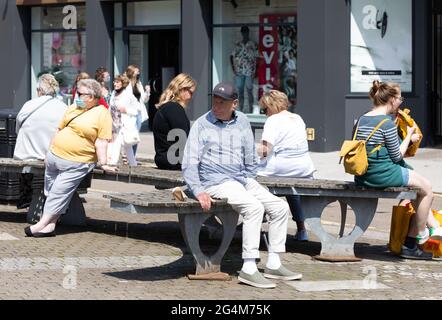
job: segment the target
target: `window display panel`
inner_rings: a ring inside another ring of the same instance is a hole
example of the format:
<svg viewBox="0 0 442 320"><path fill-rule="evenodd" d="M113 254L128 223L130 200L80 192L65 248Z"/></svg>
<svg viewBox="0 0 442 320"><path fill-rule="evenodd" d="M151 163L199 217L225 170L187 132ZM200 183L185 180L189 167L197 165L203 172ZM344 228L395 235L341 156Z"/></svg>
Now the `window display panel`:
<svg viewBox="0 0 442 320"><path fill-rule="evenodd" d="M229 81L235 84L239 93L239 110L248 113L259 114L260 110L258 102L263 93L273 88L287 93L292 108L296 103L297 64L296 59L297 54L296 27L296 12L292 1L283 1L273 2L276 7L258 5L251 1L237 1L237 8L233 7L230 2L220 1L215 1L219 11L214 11L214 21L228 23L226 26L214 24L213 31L213 86L222 81ZM262 14L256 14L258 10L262 10Z"/></svg>
<svg viewBox="0 0 442 320"><path fill-rule="evenodd" d="M413 71L412 64L412 0L353 0L351 4L351 91L355 93L364 93L368 92L374 80L379 80L383 82L395 82L401 85L402 92L411 92Z"/></svg>
<svg viewBox="0 0 442 320"><path fill-rule="evenodd" d="M32 65L32 96L36 96L35 88L38 77L42 74L47 73L52 73L60 84L60 94L64 96L66 102L70 102L69 100L72 86L78 73L84 71L86 56L86 34L84 30L85 22L85 7L80 5L61 7L34 7L32 10ZM68 7L69 10L64 9Z"/></svg>
<svg viewBox="0 0 442 320"><path fill-rule="evenodd" d="M69 93L76 76L79 72L83 71L85 67L86 53L86 37L85 32L54 32L52 33L37 33L32 35L33 43L37 43L41 44L33 47L33 50L40 50L40 60L33 59L33 65L37 78L44 73L52 73L56 78L60 85L60 93ZM33 54L33 57L37 56Z"/></svg>

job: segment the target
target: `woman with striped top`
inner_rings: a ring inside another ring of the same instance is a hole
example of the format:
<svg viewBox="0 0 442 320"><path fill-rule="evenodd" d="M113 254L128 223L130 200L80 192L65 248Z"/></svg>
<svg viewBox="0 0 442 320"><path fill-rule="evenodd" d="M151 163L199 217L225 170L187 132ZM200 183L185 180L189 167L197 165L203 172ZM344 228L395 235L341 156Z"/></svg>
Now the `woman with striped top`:
<svg viewBox="0 0 442 320"><path fill-rule="evenodd" d="M401 256L406 258L423 259L431 259L432 255L422 251L416 244L422 245L431 237L437 239L442 238L442 229L433 216L429 214L433 198L431 183L425 178L411 169L403 160L405 153L417 126L408 128L407 135L400 144L397 128L391 116L396 114L403 100L399 84L393 83L382 83L374 80L369 96L373 103L372 110L360 117L358 125L357 140L365 140L379 123L383 123L367 142L368 170L363 176L355 176L356 184L364 186L382 188L388 187L405 186L415 187L419 189L417 199L412 203L417 212L413 216L410 226L408 235L402 250ZM376 152L371 152L374 148L380 148Z"/></svg>

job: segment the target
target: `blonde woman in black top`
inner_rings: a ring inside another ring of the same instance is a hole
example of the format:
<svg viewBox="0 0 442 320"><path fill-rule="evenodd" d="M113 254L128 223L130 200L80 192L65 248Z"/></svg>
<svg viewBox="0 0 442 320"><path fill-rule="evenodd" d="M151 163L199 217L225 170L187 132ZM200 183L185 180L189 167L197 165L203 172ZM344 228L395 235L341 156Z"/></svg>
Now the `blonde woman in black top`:
<svg viewBox="0 0 442 320"><path fill-rule="evenodd" d="M190 75L181 73L172 80L162 94L159 102L156 106L158 110L155 115L152 128L156 153L155 158L155 162L159 169L176 170L181 170L181 166L183 154L182 153L184 149L190 129L190 122L186 114L185 109L191 100L196 89L196 82Z"/></svg>

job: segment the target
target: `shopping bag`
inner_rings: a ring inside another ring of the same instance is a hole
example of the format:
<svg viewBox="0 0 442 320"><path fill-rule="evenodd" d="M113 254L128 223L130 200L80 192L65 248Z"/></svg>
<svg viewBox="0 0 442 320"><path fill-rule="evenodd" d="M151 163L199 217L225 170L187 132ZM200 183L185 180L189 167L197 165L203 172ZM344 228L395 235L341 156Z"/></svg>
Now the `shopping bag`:
<svg viewBox="0 0 442 320"><path fill-rule="evenodd" d="M124 144L129 145L134 145L139 143L140 141L140 136L138 131L135 127L133 128L123 128L125 127L122 128L123 140Z"/></svg>
<svg viewBox="0 0 442 320"><path fill-rule="evenodd" d="M398 109L398 114L396 119L396 123L398 128L398 134L401 139L404 140L407 134L407 127L412 127L415 123L414 119L410 115L410 110L406 108L403 110ZM410 142L410 143L405 154L406 156L410 157L415 155L418 149L423 138L423 135L418 125L415 132L420 136L419 140L414 143Z"/></svg>
<svg viewBox="0 0 442 320"><path fill-rule="evenodd" d="M441 257L442 255L442 241L429 239L427 242L422 245L422 250L433 254L433 257ZM437 220L442 224L442 212L432 209L432 213L436 219Z"/></svg>
<svg viewBox="0 0 442 320"><path fill-rule="evenodd" d="M411 203L406 204L408 205L402 206L393 206L392 216L391 221L390 238L388 246L389 250L396 254L396 255L400 255L402 247L404 243L409 230L409 226L411 218L414 213Z"/></svg>

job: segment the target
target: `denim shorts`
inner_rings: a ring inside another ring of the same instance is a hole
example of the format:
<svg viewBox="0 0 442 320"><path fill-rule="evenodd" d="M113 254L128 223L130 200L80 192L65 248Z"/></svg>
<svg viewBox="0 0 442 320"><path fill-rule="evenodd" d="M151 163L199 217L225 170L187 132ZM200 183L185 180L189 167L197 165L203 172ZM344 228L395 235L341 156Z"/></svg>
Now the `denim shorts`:
<svg viewBox="0 0 442 320"><path fill-rule="evenodd" d="M407 186L409 181L409 169L403 167L399 167L401 168L402 178L402 182L403 180L402 186Z"/></svg>

